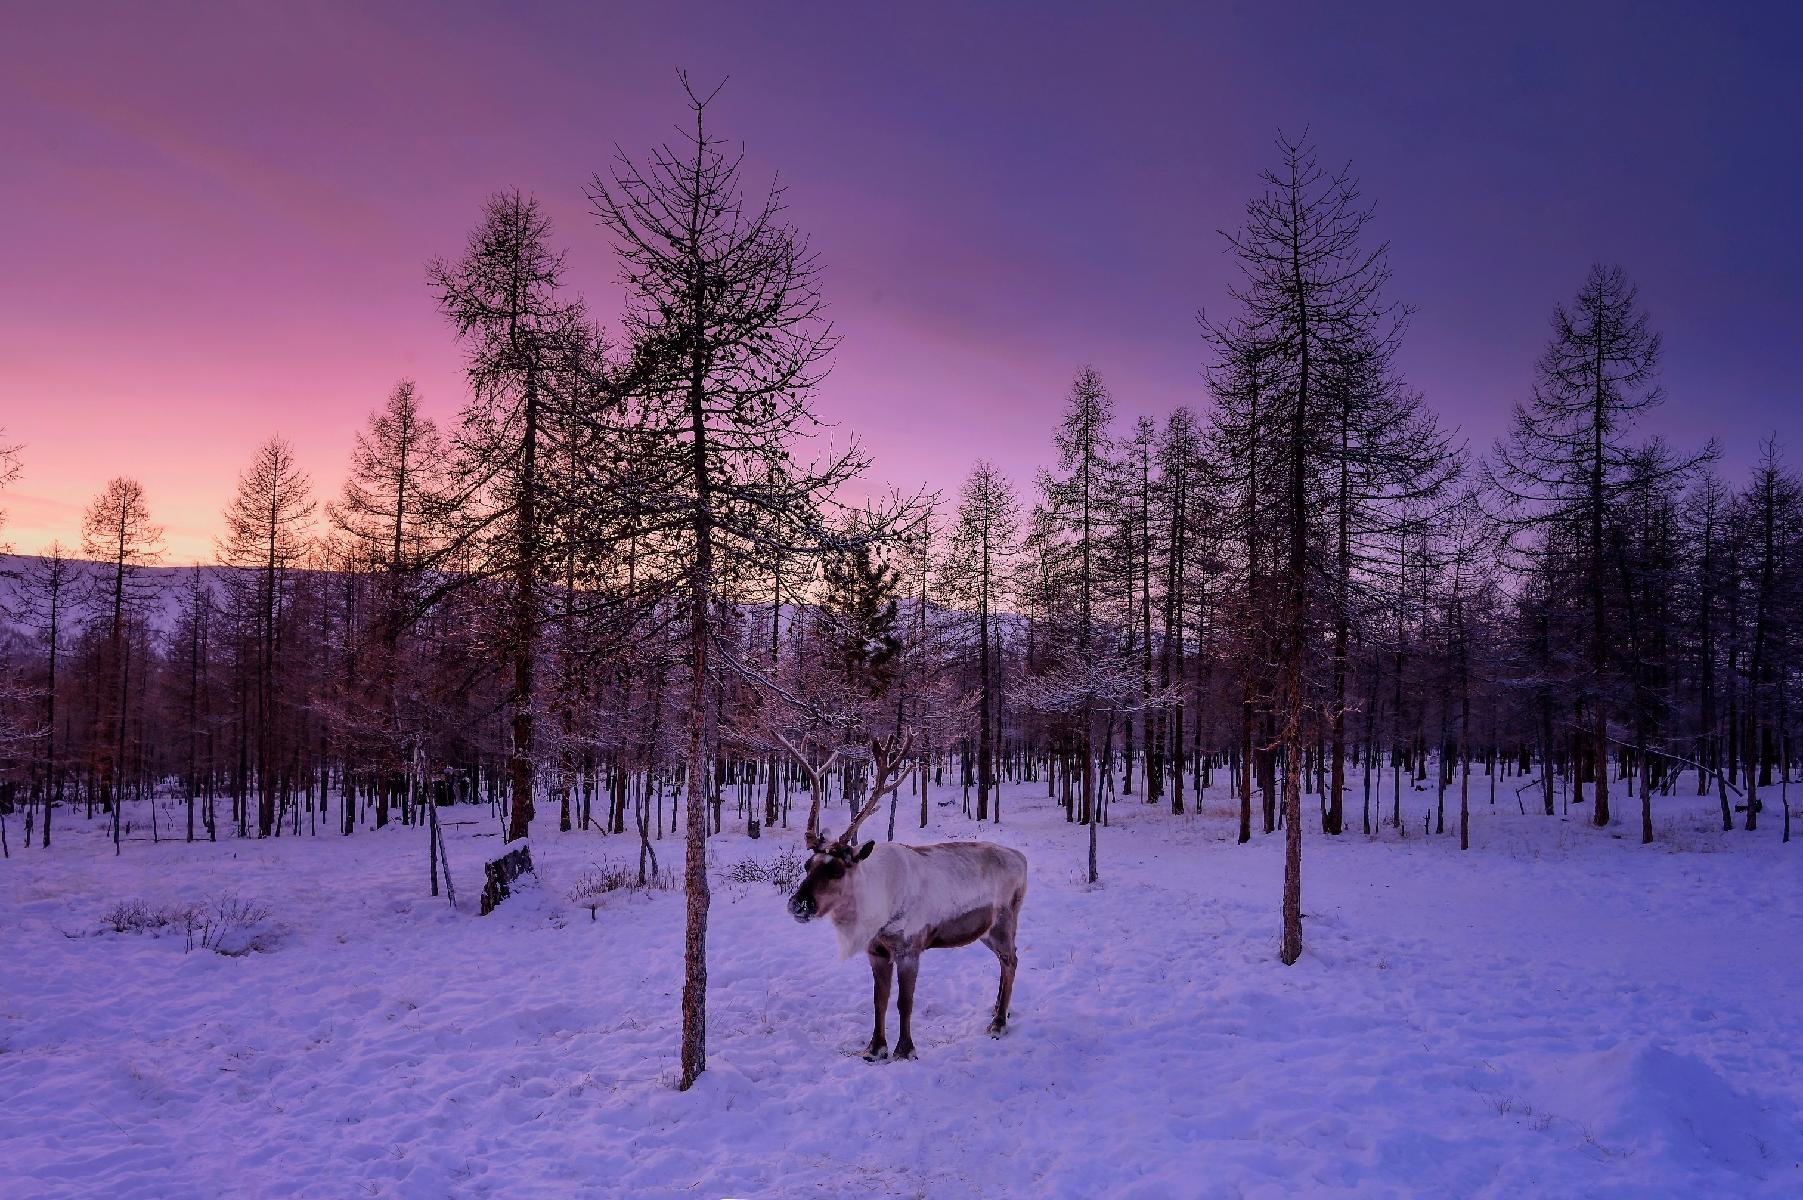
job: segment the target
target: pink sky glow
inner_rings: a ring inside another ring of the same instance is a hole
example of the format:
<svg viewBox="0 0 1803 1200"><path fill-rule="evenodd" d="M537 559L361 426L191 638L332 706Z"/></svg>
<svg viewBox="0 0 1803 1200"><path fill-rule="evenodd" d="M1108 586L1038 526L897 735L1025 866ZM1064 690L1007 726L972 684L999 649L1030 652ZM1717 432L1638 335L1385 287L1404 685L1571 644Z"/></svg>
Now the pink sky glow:
<svg viewBox="0 0 1803 1200"><path fill-rule="evenodd" d="M338 490L352 434L401 376L415 378L430 412L449 425L464 398L458 351L432 307L423 264L460 250L485 194L512 185L536 193L553 217L575 286L606 324L618 305L608 245L585 208L581 188L618 146L640 154L682 115L674 68L729 82L720 110L723 131L746 142L753 182L781 169L795 221L818 247L841 347L818 409L874 449L878 482L953 490L975 457L990 457L1028 489L1075 368L1093 362L1127 416L1204 402L1195 311L1226 303L1227 269L1217 229L1236 224L1278 126L1310 126L1327 159L1352 158L1394 244L1395 294L1418 307L1403 367L1480 449L1526 386L1548 313L1597 257L1625 262L1667 337L1671 410L1660 430L1685 441L1722 428L1731 460L1751 457L1757 437L1797 426L1787 401L1799 366L1793 239L1774 250L1753 222L1773 219L1756 193L1700 220L1712 197L1697 162L1732 165L1725 119L1770 100L1759 85L1686 74L1683 40L1729 34L1681 29L1618 67L1621 88L1650 63L1666 71L1664 99L1618 95L1619 154L1600 162L1565 118L1590 82L1551 37L1468 22L1370 32L1411 67L1350 80L1316 69L1314 91L1283 86L1267 65L1279 57L1328 62L1339 18L1257 25L1243 12L970 11L861 9L791 24L758 6L596 6L310 5L199 7L36 5L13 12L0 59L0 422L25 451L3 535L20 552L78 539L81 507L115 474L142 480L174 563L207 559L237 472L272 432L291 439L325 500ZM1614 203L1628 182L1658 202Z"/></svg>

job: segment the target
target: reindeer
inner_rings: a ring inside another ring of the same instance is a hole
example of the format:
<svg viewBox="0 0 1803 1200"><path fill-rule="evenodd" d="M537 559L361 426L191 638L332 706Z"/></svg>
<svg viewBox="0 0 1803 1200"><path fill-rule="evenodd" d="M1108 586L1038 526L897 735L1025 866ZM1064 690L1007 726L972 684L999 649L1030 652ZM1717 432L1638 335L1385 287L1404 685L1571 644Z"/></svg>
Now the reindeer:
<svg viewBox="0 0 1803 1200"><path fill-rule="evenodd" d="M898 790L913 772L913 763L897 773L911 746L911 737L897 749L893 735L886 743L872 740L873 778L870 793L843 834L829 844L814 826L806 832L810 853L806 876L788 903L798 923L825 916L833 921L843 959L862 947L868 957L874 980L874 1031L863 1057L872 1062L887 1058L886 1014L893 976L899 976L897 1060L915 1058L911 1020L920 953L928 949L964 946L981 939L1000 961L1000 982L989 1033L999 1037L1005 1030L1017 962L1016 930L1027 881L1027 859L1014 849L986 842L943 843L923 846L855 841L859 826L876 811L885 795Z"/></svg>

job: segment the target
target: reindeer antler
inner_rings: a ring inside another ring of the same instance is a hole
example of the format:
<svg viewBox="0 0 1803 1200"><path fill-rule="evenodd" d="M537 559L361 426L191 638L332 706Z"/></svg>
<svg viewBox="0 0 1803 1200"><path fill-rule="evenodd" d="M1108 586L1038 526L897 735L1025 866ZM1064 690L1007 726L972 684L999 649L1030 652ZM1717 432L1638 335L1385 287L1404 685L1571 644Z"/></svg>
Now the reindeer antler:
<svg viewBox="0 0 1803 1200"><path fill-rule="evenodd" d="M877 810L883 797L898 789L912 775L915 765L911 762L897 775L896 770L898 764L907 759L914 735L910 732L897 749L896 740L901 736L899 732L890 736L886 743L872 737L871 752L875 771L869 796L854 816L850 824L834 845L850 847L861 824Z"/></svg>

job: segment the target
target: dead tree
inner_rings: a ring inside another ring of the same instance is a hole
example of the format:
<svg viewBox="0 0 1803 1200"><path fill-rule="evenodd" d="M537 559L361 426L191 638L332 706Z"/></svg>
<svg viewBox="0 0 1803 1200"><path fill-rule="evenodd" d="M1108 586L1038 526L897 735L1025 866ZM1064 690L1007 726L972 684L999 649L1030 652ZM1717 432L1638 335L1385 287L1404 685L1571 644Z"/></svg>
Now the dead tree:
<svg viewBox="0 0 1803 1200"><path fill-rule="evenodd" d="M710 695L715 663L717 583L731 558L778 546L795 558L846 549L847 541L821 518L822 507L867 461L856 445L822 464L797 464L790 455L794 444L818 425L809 404L833 341L818 289L818 265L804 238L784 222L783 189L774 183L760 200L747 198L742 180L743 157L707 129L714 95L697 93L682 77L694 124L682 142L657 146L641 164L622 153L608 176L592 180L588 195L623 267L628 294L624 320L631 353L616 385L649 439L674 448L662 478L637 480L647 511L656 512L685 607L688 646L684 976L681 1087L690 1087L705 1068L706 936L709 896L705 865L706 777L712 754Z"/></svg>

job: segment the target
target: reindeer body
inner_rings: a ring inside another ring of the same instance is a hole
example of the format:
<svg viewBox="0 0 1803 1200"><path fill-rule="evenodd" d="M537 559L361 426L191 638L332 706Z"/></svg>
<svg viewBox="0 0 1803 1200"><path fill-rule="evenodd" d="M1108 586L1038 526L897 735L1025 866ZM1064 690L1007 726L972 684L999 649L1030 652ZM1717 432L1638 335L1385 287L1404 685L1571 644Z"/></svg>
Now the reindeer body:
<svg viewBox="0 0 1803 1200"><path fill-rule="evenodd" d="M1017 960L1015 934L1027 881L1027 859L1016 850L991 843L962 842L920 846L869 843L855 853L841 843L818 850L809 861L809 874L789 904L799 921L825 915L834 923L842 958L863 949L873 971L874 1030L865 1056L873 1061L887 1056L886 1012L893 979L899 975L898 1013L901 1027L895 1057L914 1057L911 1017L920 954L929 949L964 946L981 939L998 957L1001 973L990 1032L998 1036L1005 1028Z"/></svg>
<svg viewBox="0 0 1803 1200"><path fill-rule="evenodd" d="M913 738L897 732L885 740L871 739L873 776L871 791L843 834L829 844L818 832L817 810L810 813L807 874L789 902L790 912L803 923L821 915L833 920L843 958L863 948L870 962L874 984L874 1032L864 1057L872 1061L888 1057L885 1025L892 980L900 976L898 1058L914 1057L911 1017L920 954L929 949L962 946L980 939L997 955L1002 971L990 1033L998 1037L1005 1028L1016 965L1015 934L1027 881L1027 860L1017 850L989 843L973 842L915 846L855 842L858 827L878 809L884 796L899 789L918 765L909 758Z"/></svg>
<svg viewBox="0 0 1803 1200"><path fill-rule="evenodd" d="M829 914L838 936L841 959L866 949L878 939L909 944L934 935L932 931L976 918L979 913L995 914L1012 906L1014 892L1025 892L1026 860L1018 851L991 843L957 842L920 846L893 843L879 843L857 867L855 884ZM967 944L988 930L989 921L979 933L955 944Z"/></svg>

